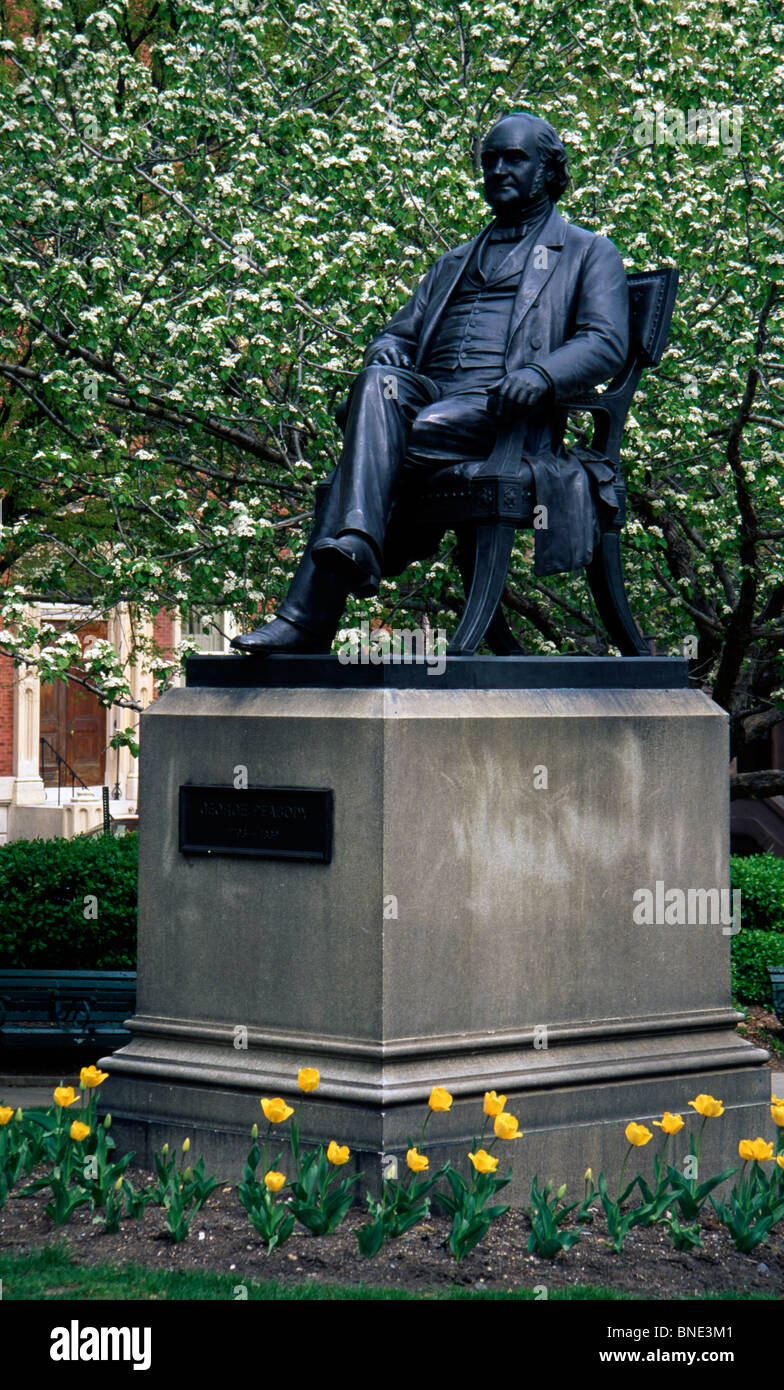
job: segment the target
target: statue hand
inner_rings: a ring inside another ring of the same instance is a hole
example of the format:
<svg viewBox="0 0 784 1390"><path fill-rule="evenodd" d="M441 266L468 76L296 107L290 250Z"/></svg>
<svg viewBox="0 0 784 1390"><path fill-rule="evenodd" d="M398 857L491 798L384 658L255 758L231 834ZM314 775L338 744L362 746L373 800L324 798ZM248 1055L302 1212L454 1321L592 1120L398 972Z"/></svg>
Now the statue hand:
<svg viewBox="0 0 784 1390"><path fill-rule="evenodd" d="M502 418L513 418L526 408L535 405L548 394L549 388L543 376L537 371L526 368L508 374L501 382L489 388L490 404Z"/></svg>
<svg viewBox="0 0 784 1390"><path fill-rule="evenodd" d="M371 365L387 365L398 366L410 369L413 365L412 358L403 350L393 346L380 349L375 355Z"/></svg>

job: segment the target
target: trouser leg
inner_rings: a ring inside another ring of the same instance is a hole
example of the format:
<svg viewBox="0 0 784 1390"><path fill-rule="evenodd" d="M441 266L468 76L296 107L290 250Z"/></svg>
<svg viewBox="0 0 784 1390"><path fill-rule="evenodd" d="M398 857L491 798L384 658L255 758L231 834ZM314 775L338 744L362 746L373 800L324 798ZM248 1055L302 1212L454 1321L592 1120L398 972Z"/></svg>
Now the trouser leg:
<svg viewBox="0 0 784 1390"><path fill-rule="evenodd" d="M498 418L490 408L487 390L476 388L443 395L421 409L412 425L408 439L407 462L413 474L424 470L435 470L457 464L464 459L482 459L488 456L495 442L499 427Z"/></svg>
<svg viewBox="0 0 784 1390"><path fill-rule="evenodd" d="M316 518L311 535L286 596L277 609L278 615L316 635L334 637L346 604L348 589L338 576L324 570L317 569L312 560L313 546L322 538L333 534L340 518L340 478L338 469L334 474L324 502Z"/></svg>
<svg viewBox="0 0 784 1390"><path fill-rule="evenodd" d="M422 407L438 399L439 389L430 379L409 369L383 365L371 365L356 376L352 387L343 448L338 472L340 476L340 515L334 536L353 530L369 538L381 554L392 499L405 460L410 429Z"/></svg>
<svg viewBox="0 0 784 1390"><path fill-rule="evenodd" d="M408 369L380 365L367 367L356 377L352 386L343 450L328 492L288 592L278 609L278 615L306 630L321 635L334 635L345 607L348 589L338 576L313 565L312 548L321 540L354 530L366 535L382 552L390 503L405 457L409 429L422 405L438 398L438 388L428 379Z"/></svg>

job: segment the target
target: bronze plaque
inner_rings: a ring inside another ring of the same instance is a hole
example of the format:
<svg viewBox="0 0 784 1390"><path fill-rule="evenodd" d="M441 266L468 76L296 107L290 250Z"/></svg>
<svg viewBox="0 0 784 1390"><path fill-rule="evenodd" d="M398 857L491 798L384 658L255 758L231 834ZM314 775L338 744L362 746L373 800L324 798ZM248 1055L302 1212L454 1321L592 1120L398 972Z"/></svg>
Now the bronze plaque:
<svg viewBox="0 0 784 1390"><path fill-rule="evenodd" d="M330 864L332 855L333 790L290 787L249 787L245 789L215 785L186 785L180 787L179 848L185 854L208 854L303 860Z"/></svg>

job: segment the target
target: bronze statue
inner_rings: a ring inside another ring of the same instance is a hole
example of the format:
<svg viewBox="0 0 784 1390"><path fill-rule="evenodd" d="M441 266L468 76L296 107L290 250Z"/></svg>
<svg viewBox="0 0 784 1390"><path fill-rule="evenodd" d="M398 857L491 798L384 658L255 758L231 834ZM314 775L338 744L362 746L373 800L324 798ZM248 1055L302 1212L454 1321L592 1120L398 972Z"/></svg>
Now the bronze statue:
<svg viewBox="0 0 784 1390"><path fill-rule="evenodd" d="M611 467L563 449L566 414L557 403L611 378L622 367L628 351L629 309L627 281L619 251L611 241L565 221L554 206L569 184L565 149L550 124L528 113L510 113L492 126L482 146L484 194L495 216L476 237L439 257L414 293L369 346L343 412L345 424L343 450L308 545L277 616L256 631L234 638L233 647L250 654L329 652L349 591L361 597L376 595L382 573L399 573L406 559L386 535L390 510L402 482L424 471L488 457L502 421L526 418L525 449L537 500L551 513L547 528L536 532L536 572L547 573L580 568L590 561L597 534L596 506L616 507Z"/></svg>

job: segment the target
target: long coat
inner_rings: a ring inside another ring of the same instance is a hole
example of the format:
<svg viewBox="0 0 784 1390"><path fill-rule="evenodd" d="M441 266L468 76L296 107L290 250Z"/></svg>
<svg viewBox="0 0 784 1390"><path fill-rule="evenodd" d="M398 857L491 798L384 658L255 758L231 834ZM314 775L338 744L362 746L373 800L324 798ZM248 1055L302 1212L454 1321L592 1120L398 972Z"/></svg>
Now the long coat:
<svg viewBox="0 0 784 1390"><path fill-rule="evenodd" d="M554 387L554 403L528 412L522 445L525 458L533 470L537 502L548 507L548 528L535 530L536 572L541 574L581 568L589 562L600 530L597 512L603 510L601 526L607 526L618 506L612 483L614 467L590 451L563 448L567 414L557 404L612 378L625 363L629 345L629 304L627 280L620 253L612 241L566 221L553 206L522 274L510 316L505 357L507 373L531 365L539 367ZM496 223L491 222L474 238L439 256L410 298L366 349L362 365L369 366L381 348L393 345L406 350L419 371L448 300L470 258L470 253ZM518 243L504 269L513 269L516 253L522 266L526 250Z"/></svg>

